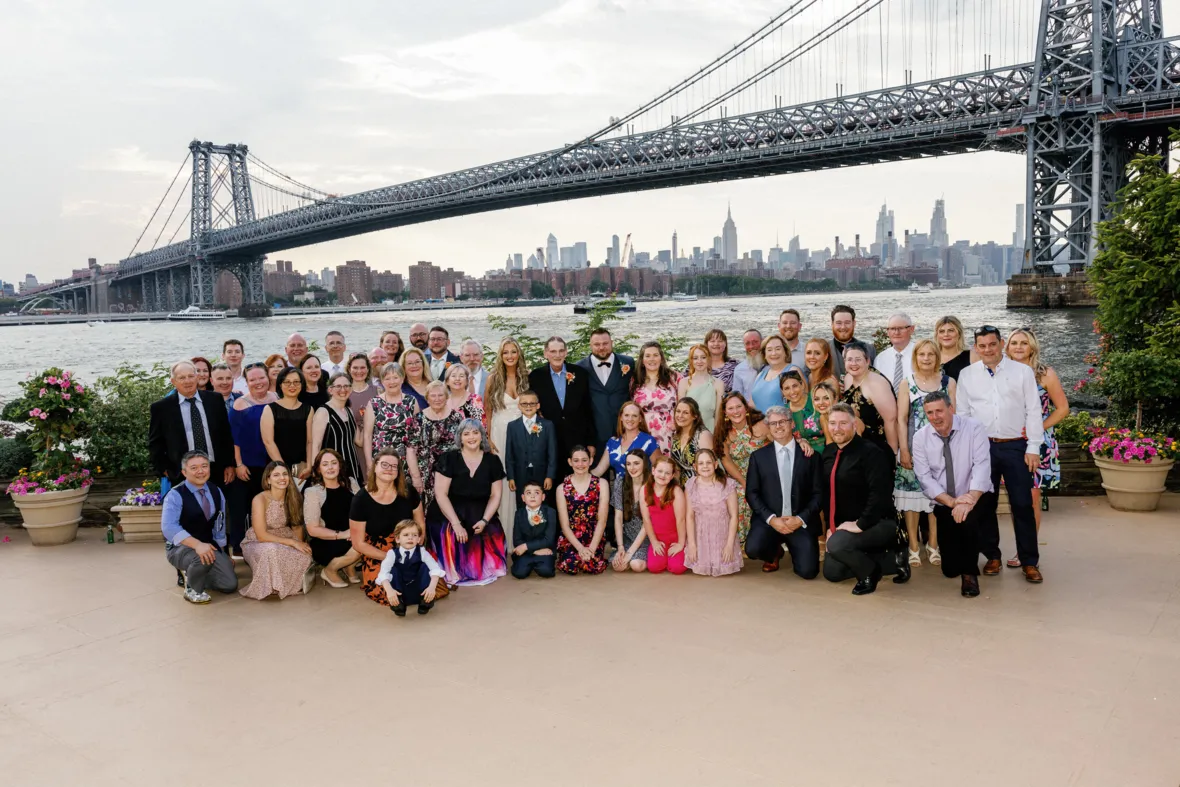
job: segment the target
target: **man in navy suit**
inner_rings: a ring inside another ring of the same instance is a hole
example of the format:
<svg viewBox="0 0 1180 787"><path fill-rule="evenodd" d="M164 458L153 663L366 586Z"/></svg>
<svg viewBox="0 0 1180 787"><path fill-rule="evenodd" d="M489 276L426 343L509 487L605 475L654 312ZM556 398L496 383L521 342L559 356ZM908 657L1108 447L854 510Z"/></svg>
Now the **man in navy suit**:
<svg viewBox="0 0 1180 787"><path fill-rule="evenodd" d="M461 363L460 358L449 350L449 332L443 326L434 326L429 331L427 359L430 366L432 379L437 380L443 380L446 371L449 367Z"/></svg>
<svg viewBox="0 0 1180 787"><path fill-rule="evenodd" d="M821 509L823 489L822 464L817 456L806 457L801 447L793 438L791 413L783 406L768 407L766 415L772 442L752 454L746 478L746 498L752 512L751 525L746 544L746 552L750 558L764 561L763 571L769 572L778 570L783 544L789 549L794 572L803 579L814 579L819 573L818 537L821 529L819 514Z"/></svg>
<svg viewBox="0 0 1180 787"><path fill-rule="evenodd" d="M538 394L541 415L553 423L556 433L559 464L568 458L570 450L577 445L586 446L591 453L592 462L598 446L594 417L589 394L589 373L582 367L566 364L567 347L563 338L555 336L546 341L544 351L548 364L531 372L529 376L529 388Z"/></svg>
<svg viewBox="0 0 1180 787"><path fill-rule="evenodd" d="M590 339L591 355L578 361L576 365L589 372L589 394L594 417L597 454L601 457L606 441L612 436L616 426L618 414L622 404L628 400L634 375L635 362L633 358L614 353L612 336L606 328L599 328L592 333Z"/></svg>
<svg viewBox="0 0 1180 787"><path fill-rule="evenodd" d="M515 492L518 506L524 506L523 495L525 485L531 482L541 484L547 504L554 506L553 488L557 475L557 446L556 431L552 422L538 416L539 400L538 394L530 389L519 393L518 405L523 416L507 424L504 464L510 491Z"/></svg>

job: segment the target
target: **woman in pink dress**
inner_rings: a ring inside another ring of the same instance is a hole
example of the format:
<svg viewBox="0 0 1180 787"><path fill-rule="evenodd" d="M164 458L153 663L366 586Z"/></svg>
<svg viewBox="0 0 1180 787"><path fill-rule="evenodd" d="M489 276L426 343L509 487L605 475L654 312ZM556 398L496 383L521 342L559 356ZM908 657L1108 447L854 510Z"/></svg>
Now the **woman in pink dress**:
<svg viewBox="0 0 1180 787"><path fill-rule="evenodd" d="M677 402L677 377L667 364L666 357L659 342L651 341L642 346L639 359L641 367L637 372L632 383L632 400L642 409L649 432L657 441L662 452L666 454L670 451L672 437L675 430L673 413Z"/></svg>
<svg viewBox="0 0 1180 787"><path fill-rule="evenodd" d="M667 571L673 574L686 573L685 558L686 533L685 516L686 503L684 494L678 483L679 472L676 463L666 455L660 454L653 458L651 476L644 491L644 504L641 508L645 529L649 541L647 569L650 573L657 574Z"/></svg>
<svg viewBox="0 0 1180 787"><path fill-rule="evenodd" d="M305 577L312 562L311 548L303 539L302 500L288 469L282 462L272 461L263 470L261 482L263 491L252 501L251 526L242 543L242 555L254 574L251 583L240 590L241 595L260 600L277 593L280 599L309 589L310 583L305 583Z"/></svg>
<svg viewBox="0 0 1180 787"><path fill-rule="evenodd" d="M738 511L737 486L733 480L718 474L719 464L712 450L703 448L697 452L695 474L686 484L687 510L687 540L685 565L697 575L720 576L739 572L743 565L742 552L738 537Z"/></svg>

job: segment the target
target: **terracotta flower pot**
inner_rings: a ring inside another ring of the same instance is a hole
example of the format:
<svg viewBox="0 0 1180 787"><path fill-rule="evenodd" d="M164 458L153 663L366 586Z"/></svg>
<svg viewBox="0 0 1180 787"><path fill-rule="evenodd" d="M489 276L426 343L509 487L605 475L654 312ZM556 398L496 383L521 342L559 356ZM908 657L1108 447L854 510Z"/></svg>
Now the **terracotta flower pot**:
<svg viewBox="0 0 1180 787"><path fill-rule="evenodd" d="M79 523L82 517L82 510L89 491L89 487L81 489L44 492L40 494L12 495L13 502L22 515L23 525L28 532L33 546L51 546L65 544L75 540Z"/></svg>
<svg viewBox="0 0 1180 787"><path fill-rule="evenodd" d="M1155 460L1149 464L1139 461L1124 462L1096 457L1094 461L1100 469L1102 477L1102 485L1112 508L1122 511L1152 511L1157 508L1161 495L1165 490L1166 479L1174 463L1170 460Z"/></svg>
<svg viewBox="0 0 1180 787"><path fill-rule="evenodd" d="M161 529L162 505L152 506L132 506L116 505L110 509L118 518L125 542L163 542L163 538Z"/></svg>

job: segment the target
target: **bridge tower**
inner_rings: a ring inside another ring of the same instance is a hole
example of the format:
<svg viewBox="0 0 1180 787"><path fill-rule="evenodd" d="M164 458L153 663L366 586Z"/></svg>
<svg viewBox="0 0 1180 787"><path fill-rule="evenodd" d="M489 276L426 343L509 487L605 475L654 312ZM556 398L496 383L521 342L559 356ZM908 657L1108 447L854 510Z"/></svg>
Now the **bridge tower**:
<svg viewBox="0 0 1180 787"><path fill-rule="evenodd" d="M262 257L241 257L207 254L208 235L212 230L227 225L232 211L233 225L254 221L256 217L247 164L248 146L235 144L219 145L195 140L189 145L192 161L192 176L190 246L190 302L201 307L211 307L214 303L214 284L219 270L230 270L241 282L244 304L264 304ZM230 191L229 200L218 201L218 191L226 188Z"/></svg>
<svg viewBox="0 0 1180 787"><path fill-rule="evenodd" d="M1167 153L1167 133L1148 129L1124 130L1102 119L1115 111L1109 102L1128 92L1127 70L1121 62L1119 43L1158 40L1162 35L1162 0L1042 0L1034 75L1026 114L1027 178L1025 206L1026 272L1045 272L1054 265L1068 264L1071 270L1082 270L1094 259L1096 223L1109 216L1109 207L1126 181L1126 165L1136 152Z"/></svg>

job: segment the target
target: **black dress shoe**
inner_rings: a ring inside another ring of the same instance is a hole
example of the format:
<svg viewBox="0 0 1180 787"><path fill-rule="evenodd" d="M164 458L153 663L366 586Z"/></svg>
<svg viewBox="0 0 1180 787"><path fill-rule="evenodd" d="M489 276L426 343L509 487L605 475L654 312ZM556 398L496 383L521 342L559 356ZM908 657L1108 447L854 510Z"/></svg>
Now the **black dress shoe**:
<svg viewBox="0 0 1180 787"><path fill-rule="evenodd" d="M434 605L434 602L423 602L418 605L417 611L419 615L427 615Z"/></svg>
<svg viewBox="0 0 1180 787"><path fill-rule="evenodd" d="M975 576L967 575L963 575L961 582L961 594L965 597L976 597L980 595L980 590L978 580Z"/></svg>
<svg viewBox="0 0 1180 787"><path fill-rule="evenodd" d="M185 582L184 577L181 571L177 570L176 572L177 576L177 586L183 588L185 587Z"/></svg>
<svg viewBox="0 0 1180 787"><path fill-rule="evenodd" d="M908 557L904 551L898 551L895 555L895 559L898 570L892 580L894 584L905 584L911 578L912 570L908 561Z"/></svg>
<svg viewBox="0 0 1180 787"><path fill-rule="evenodd" d="M858 580L851 593L856 596L871 594L875 591L882 576L881 567L876 567L873 573L867 578L863 580Z"/></svg>
<svg viewBox="0 0 1180 787"><path fill-rule="evenodd" d="M399 617L405 617L407 612L407 606L403 603L395 606L391 606L392 612Z"/></svg>

